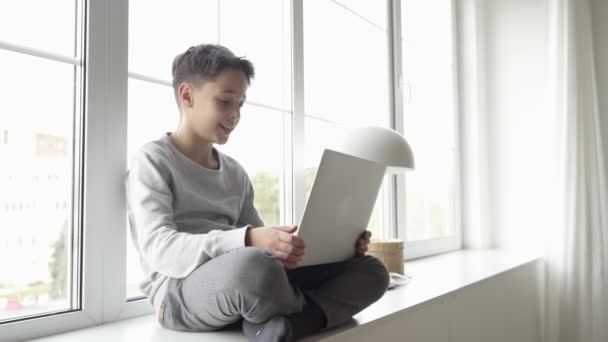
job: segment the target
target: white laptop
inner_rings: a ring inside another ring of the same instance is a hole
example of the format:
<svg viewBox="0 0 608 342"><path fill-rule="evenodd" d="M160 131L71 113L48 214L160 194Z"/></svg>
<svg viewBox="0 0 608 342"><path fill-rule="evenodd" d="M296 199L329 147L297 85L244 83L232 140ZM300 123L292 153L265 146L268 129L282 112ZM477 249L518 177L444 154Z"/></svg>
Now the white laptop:
<svg viewBox="0 0 608 342"><path fill-rule="evenodd" d="M296 235L304 240L306 245L304 259L299 263L299 267L343 261L355 256L355 244L360 234L366 230L385 172L386 167L381 164L328 149L325 148L299 228Z"/></svg>

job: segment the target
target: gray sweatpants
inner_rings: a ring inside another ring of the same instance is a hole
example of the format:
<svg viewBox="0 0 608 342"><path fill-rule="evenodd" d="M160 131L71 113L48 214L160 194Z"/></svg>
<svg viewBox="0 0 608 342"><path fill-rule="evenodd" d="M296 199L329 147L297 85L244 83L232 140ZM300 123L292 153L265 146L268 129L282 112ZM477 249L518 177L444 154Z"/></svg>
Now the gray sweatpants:
<svg viewBox="0 0 608 342"><path fill-rule="evenodd" d="M185 278L179 279L169 277L165 296L162 300L158 318L161 325L169 329L185 331L214 331L236 322L242 318L254 323L264 322L276 315L287 315L301 311L305 300L305 295L316 303L325 313L327 320L327 329L348 321L353 316L380 298L388 288L389 278L387 270L381 261L372 256L359 256L344 262L297 268L293 270L286 270L277 259L263 250L253 247L245 247L230 252L209 261L200 266Z"/></svg>

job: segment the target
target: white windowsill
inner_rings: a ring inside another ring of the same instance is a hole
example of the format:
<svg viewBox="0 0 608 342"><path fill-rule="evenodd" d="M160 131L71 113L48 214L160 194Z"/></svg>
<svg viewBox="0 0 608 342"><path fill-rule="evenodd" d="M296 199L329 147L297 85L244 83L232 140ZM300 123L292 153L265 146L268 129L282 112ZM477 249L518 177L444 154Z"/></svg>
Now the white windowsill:
<svg viewBox="0 0 608 342"><path fill-rule="evenodd" d="M389 290L380 300L354 317L350 323L322 334L310 337L305 341L319 341L326 337L337 335L347 330L369 327L382 320L388 319L418 305L434 300L438 300L458 290L486 279L537 260L539 256L519 255L512 251L498 250L462 250L405 262L405 273L413 277L409 284ZM153 314L62 334L47 337L35 340L40 342L113 341L119 342L136 341L206 341L210 342L221 341L247 341L241 332L237 330L208 333L189 333L172 331L161 327Z"/></svg>

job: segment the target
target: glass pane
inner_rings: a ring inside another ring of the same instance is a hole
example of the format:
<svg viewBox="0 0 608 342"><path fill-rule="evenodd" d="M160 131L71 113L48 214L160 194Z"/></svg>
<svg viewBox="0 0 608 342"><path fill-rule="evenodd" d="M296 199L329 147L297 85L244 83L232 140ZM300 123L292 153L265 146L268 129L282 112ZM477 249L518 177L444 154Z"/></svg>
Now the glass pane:
<svg viewBox="0 0 608 342"><path fill-rule="evenodd" d="M254 203L265 225L275 225L281 223L281 217L283 190L284 141L285 141L283 128L284 122L284 113L250 105L244 105L241 112L241 120L237 128L232 134L229 140L224 146L216 146L230 156L236 159L246 170L253 184L255 193Z"/></svg>
<svg viewBox="0 0 608 342"><path fill-rule="evenodd" d="M147 142L159 139L165 132L172 131L178 126L179 112L173 96L173 88L129 78L128 84L129 95L128 100L128 132L127 155L129 163L131 158L138 149ZM138 284L144 279L137 253L130 236L130 230L127 223L128 234L127 249L127 298L143 296Z"/></svg>
<svg viewBox="0 0 608 342"><path fill-rule="evenodd" d="M369 124L387 126L389 117L388 43L387 32L366 21L332 1L304 1L304 37L305 107L308 115L319 117L338 123L361 124ZM377 6L378 10L386 14L386 2L370 2L369 6Z"/></svg>
<svg viewBox="0 0 608 342"><path fill-rule="evenodd" d="M220 43L230 49L238 56L244 56L254 64L256 75L248 92L247 96L249 100L267 105L289 110L291 106L291 73L290 64L291 58L289 2L281 0L256 1L242 0L222 0L220 4ZM253 13L263 13L263 17L251 14Z"/></svg>
<svg viewBox="0 0 608 342"><path fill-rule="evenodd" d="M130 158L144 144L150 141L158 139L165 133L176 129L178 124L180 114L173 93L173 87L160 85L153 83L132 79L128 79L128 143L127 156Z"/></svg>
<svg viewBox="0 0 608 342"><path fill-rule="evenodd" d="M383 29L386 29L387 13L387 7L386 1L353 0L335 0L335 2L338 2L362 17Z"/></svg>
<svg viewBox="0 0 608 342"><path fill-rule="evenodd" d="M51 1L29 0L20 0L18 1L0 1L0 41L12 43L67 56L75 56L76 26L76 0L55 0Z"/></svg>
<svg viewBox="0 0 608 342"><path fill-rule="evenodd" d="M73 214L72 189L74 181L73 175L74 75L75 66L0 50L0 93L2 97L0 104L0 183L0 283L0 321L20 317L74 308L77 304L72 302L72 261ZM25 69L28 75L36 75L35 85L30 77L22 77Z"/></svg>
<svg viewBox="0 0 608 342"><path fill-rule="evenodd" d="M406 173L407 213L407 240L428 239L452 235L454 227L453 213L454 197L455 119L453 73L451 0L436 1L402 0L402 24L404 83L405 125L405 135L412 147L416 160L416 170Z"/></svg>
<svg viewBox="0 0 608 342"><path fill-rule="evenodd" d="M203 43L218 43L218 0L186 0L162 1L129 0L129 71L165 80L172 80L171 69L173 59L176 55L185 51L191 46Z"/></svg>
<svg viewBox="0 0 608 342"><path fill-rule="evenodd" d="M343 126L332 124L311 118L305 118L305 191L306 201L308 200L320 161L324 150L337 142L333 137L340 136L341 130ZM375 206L371 215L368 230L372 231L373 238L382 238L385 224L384 215L384 197L382 191L386 191L387 187L387 179L385 178L382 188L378 195Z"/></svg>

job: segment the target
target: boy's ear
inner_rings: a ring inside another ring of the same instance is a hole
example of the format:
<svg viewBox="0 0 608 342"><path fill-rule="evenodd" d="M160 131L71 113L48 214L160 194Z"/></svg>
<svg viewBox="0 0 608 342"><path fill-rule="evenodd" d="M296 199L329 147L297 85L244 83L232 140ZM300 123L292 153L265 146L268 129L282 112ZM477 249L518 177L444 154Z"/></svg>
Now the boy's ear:
<svg viewBox="0 0 608 342"><path fill-rule="evenodd" d="M193 88L190 84L186 82L183 82L179 85L178 90L178 97L182 106L189 107L193 106L194 99L193 92Z"/></svg>

